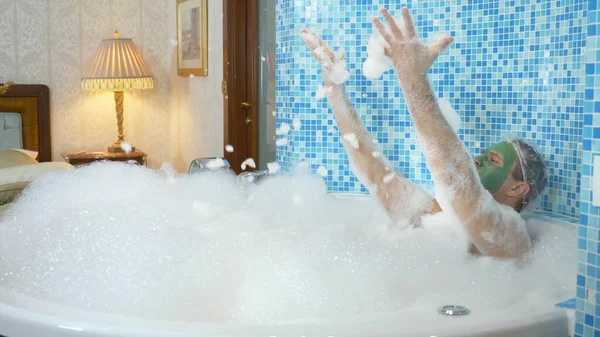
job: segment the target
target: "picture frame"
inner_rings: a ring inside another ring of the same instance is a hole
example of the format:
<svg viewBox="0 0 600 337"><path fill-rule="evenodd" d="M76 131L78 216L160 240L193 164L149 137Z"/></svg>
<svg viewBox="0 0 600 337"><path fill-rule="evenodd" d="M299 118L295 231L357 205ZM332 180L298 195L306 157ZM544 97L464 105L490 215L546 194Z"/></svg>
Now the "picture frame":
<svg viewBox="0 0 600 337"><path fill-rule="evenodd" d="M208 0L177 0L176 4L177 30L177 72L178 76L208 76Z"/></svg>

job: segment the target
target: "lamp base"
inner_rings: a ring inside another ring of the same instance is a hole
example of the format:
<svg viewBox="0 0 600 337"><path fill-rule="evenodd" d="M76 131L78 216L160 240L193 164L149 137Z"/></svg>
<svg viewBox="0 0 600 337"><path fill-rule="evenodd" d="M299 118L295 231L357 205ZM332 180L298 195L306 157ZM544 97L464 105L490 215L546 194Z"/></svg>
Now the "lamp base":
<svg viewBox="0 0 600 337"><path fill-rule="evenodd" d="M107 150L110 153L123 153L125 152L122 148L120 143L114 143L114 144L108 147ZM135 147L131 146L131 151L129 152L133 152L135 151Z"/></svg>

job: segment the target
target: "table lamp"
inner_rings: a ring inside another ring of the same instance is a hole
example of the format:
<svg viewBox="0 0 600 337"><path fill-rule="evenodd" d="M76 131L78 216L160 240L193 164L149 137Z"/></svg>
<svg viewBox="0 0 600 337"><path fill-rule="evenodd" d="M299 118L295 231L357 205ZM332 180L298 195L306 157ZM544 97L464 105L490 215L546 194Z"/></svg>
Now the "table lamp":
<svg viewBox="0 0 600 337"><path fill-rule="evenodd" d="M108 147L108 152L124 152L120 144L125 141L123 130L123 114L124 90L143 89L152 89L154 83L152 75L146 63L140 50L133 42L131 38L119 38L119 32L115 31L113 39L103 39L97 51L90 70L86 76L82 78L81 82L83 91L108 90L113 90L114 92L116 114L117 116L118 138L114 144ZM132 147L132 152L136 149Z"/></svg>

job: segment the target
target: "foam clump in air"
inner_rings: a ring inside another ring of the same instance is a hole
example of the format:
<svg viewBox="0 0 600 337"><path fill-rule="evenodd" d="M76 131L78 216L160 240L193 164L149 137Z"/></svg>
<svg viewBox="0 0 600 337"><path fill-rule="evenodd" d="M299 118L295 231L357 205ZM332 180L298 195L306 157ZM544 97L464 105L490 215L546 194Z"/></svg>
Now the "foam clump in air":
<svg viewBox="0 0 600 337"><path fill-rule="evenodd" d="M459 303L473 309L479 307L503 310L515 305L548 306L575 295L576 230L549 225L545 226L525 263L468 255L458 223L444 213L423 217L422 227L400 228L390 220L375 198L344 198L327 193L325 180L305 165L288 174L273 175L259 184L240 189L233 174L222 171L210 171L189 175L173 175L139 166L105 161L65 172L53 173L34 181L0 218L0 289L75 308L154 320L251 324L283 323L294 320L319 321L364 317L367 312L393 315L397 311L425 305L434 309L444 303Z"/></svg>
<svg viewBox="0 0 600 337"><path fill-rule="evenodd" d="M233 153L234 152L234 148L233 146L228 144L228 145L225 146L225 151L229 153Z"/></svg>
<svg viewBox="0 0 600 337"><path fill-rule="evenodd" d="M385 55L384 47L387 47L387 43L381 35L377 33L373 33L367 44L367 57L363 64L363 73L365 77L372 80L380 78L387 70L392 69L393 65L389 57Z"/></svg>
<svg viewBox="0 0 600 337"><path fill-rule="evenodd" d="M290 125L284 122L282 122L279 129L277 131L276 129L276 134L279 135L287 135L290 131L291 130Z"/></svg>
<svg viewBox="0 0 600 337"><path fill-rule="evenodd" d="M300 119L297 118L293 120L293 126L294 130L298 131L299 130L301 129L302 125L302 123Z"/></svg>
<svg viewBox="0 0 600 337"><path fill-rule="evenodd" d="M248 158L241 163L241 169L245 171L248 166L252 168L256 168L256 166L255 162L253 158Z"/></svg>

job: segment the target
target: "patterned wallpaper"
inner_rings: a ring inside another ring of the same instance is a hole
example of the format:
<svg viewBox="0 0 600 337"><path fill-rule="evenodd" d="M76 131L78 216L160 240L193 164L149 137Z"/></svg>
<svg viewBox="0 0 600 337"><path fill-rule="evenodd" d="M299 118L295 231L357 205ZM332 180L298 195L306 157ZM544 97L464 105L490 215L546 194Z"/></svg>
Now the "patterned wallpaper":
<svg viewBox="0 0 600 337"><path fill-rule="evenodd" d="M176 48L171 40L175 37L175 0L0 0L0 83L10 80L22 84L47 84L51 91L51 111L53 160L62 160L59 153L78 151L102 151L117 139L113 92L92 93L80 91L80 78L87 70L101 39L112 37L113 31L118 28L121 37L130 37L141 48L155 79L155 89L148 91L125 92L125 136L132 144L148 153L149 166L158 167L165 161L172 161L182 170L193 157L222 154L222 141L205 142L198 138L204 129L213 131L222 121L222 103L216 102L205 110L193 108L198 105L204 106L209 94L189 92L208 86L219 88L222 76L221 15L210 15L210 52L209 77L181 78L176 77ZM210 3L209 10L221 14L222 3ZM183 125L199 125L199 129L190 132ZM203 123L209 118L212 123Z"/></svg>

